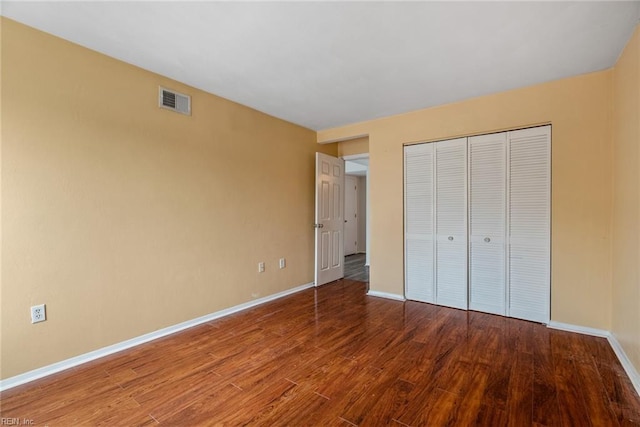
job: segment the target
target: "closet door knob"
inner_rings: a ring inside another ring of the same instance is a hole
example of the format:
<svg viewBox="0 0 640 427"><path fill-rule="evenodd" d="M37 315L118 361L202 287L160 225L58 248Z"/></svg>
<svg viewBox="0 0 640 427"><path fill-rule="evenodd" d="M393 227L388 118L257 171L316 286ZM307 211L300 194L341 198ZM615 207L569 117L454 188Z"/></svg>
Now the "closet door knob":
<svg viewBox="0 0 640 427"><path fill-rule="evenodd" d="M488 237L485 237L484 240L484 241L488 243L492 240Z"/></svg>
<svg viewBox="0 0 640 427"><path fill-rule="evenodd" d="M454 239L454 237L453 236L449 236L448 239L449 241L453 241Z"/></svg>

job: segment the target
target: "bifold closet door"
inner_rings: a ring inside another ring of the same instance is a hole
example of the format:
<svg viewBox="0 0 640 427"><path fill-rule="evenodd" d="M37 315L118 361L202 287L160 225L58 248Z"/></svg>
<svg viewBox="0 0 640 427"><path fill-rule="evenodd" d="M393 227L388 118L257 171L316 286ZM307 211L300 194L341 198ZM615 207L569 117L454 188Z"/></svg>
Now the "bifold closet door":
<svg viewBox="0 0 640 427"><path fill-rule="evenodd" d="M468 140L469 176L469 309L501 315L506 315L506 247L505 243L506 225L506 152L507 132L471 137Z"/></svg>
<svg viewBox="0 0 640 427"><path fill-rule="evenodd" d="M435 304L434 273L434 191L434 173L433 144L420 144L404 147L405 179L405 285L406 298Z"/></svg>
<svg viewBox="0 0 640 427"><path fill-rule="evenodd" d="M508 186L507 217L509 243L508 248L508 316L539 322L548 323L550 316L550 224L551 170L550 160L551 138L551 126L533 128L508 132Z"/></svg>
<svg viewBox="0 0 640 427"><path fill-rule="evenodd" d="M436 304L463 309L468 309L467 258L467 138L432 143L435 147L435 227L436 233L435 276Z"/></svg>

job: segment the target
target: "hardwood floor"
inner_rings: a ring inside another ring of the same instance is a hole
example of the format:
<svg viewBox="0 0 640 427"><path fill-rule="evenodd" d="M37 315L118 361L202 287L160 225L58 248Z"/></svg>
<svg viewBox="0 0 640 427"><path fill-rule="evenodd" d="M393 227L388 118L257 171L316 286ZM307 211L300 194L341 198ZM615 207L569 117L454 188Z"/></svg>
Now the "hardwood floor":
<svg viewBox="0 0 640 427"><path fill-rule="evenodd" d="M474 312L468 312L414 302L401 302L365 296L366 283L341 280L226 317L3 393L0 400L2 417L31 419L36 426L122 426L153 425L182 426L213 425L350 426L355 425L482 426L640 426L640 400L605 339L552 330L538 324Z"/></svg>
<svg viewBox="0 0 640 427"><path fill-rule="evenodd" d="M369 280L369 268L365 266L366 260L366 254L354 254L352 255L345 256L344 273L344 278L357 281L368 282Z"/></svg>

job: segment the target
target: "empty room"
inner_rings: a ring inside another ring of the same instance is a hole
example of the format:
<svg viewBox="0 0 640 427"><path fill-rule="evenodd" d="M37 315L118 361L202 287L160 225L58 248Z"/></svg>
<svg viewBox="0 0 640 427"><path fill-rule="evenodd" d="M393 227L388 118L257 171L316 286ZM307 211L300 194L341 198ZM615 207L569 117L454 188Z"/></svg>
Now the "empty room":
<svg viewBox="0 0 640 427"><path fill-rule="evenodd" d="M328 426L640 426L640 1L502 2L378 2L2 1L0 8L0 425L61 426L199 426L203 425Z"/></svg>

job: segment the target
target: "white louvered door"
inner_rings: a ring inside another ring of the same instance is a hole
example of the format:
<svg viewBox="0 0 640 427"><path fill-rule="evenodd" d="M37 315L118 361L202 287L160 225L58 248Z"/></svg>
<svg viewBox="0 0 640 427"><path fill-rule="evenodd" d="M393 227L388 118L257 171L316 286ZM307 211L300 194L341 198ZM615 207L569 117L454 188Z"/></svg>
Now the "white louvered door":
<svg viewBox="0 0 640 427"><path fill-rule="evenodd" d="M458 308L475 310L545 323L550 321L550 268L551 126L533 128L405 147L405 276L406 298Z"/></svg>
<svg viewBox="0 0 640 427"><path fill-rule="evenodd" d="M434 183L433 150L433 144L420 144L404 147L405 177L405 286L406 298L431 303L435 303L434 276L434 242L433 187Z"/></svg>
<svg viewBox="0 0 640 427"><path fill-rule="evenodd" d="M454 140L434 142L435 150L435 217L436 243L435 266L436 304L463 309L468 309L467 260L467 142L466 137Z"/></svg>
<svg viewBox="0 0 640 427"><path fill-rule="evenodd" d="M540 127L508 132L508 176L509 188L507 204L509 238L508 245L508 316L529 320L548 323L550 315L550 160L551 126Z"/></svg>
<svg viewBox="0 0 640 427"><path fill-rule="evenodd" d="M470 137L468 141L469 175L469 309L501 315L506 315L505 231L506 187L506 141L507 133L501 133Z"/></svg>

